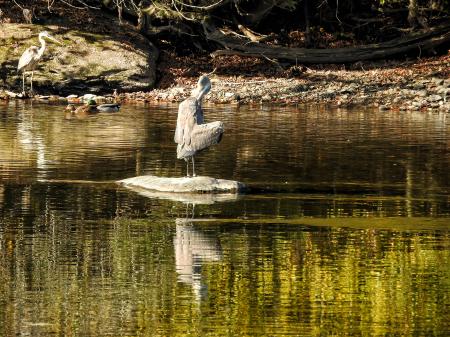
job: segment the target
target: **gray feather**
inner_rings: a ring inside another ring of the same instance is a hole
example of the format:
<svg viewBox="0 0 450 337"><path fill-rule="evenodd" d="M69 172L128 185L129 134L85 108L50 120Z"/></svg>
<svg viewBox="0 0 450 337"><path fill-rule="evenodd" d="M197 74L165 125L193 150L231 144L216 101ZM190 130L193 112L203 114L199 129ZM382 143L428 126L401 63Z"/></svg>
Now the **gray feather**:
<svg viewBox="0 0 450 337"><path fill-rule="evenodd" d="M189 97L180 104L178 112L177 123L174 137L174 141L178 144L177 149L177 159L186 159L193 156L198 152L220 142L224 130L223 123L219 121L208 123L204 123L203 113L200 102L196 97Z"/></svg>
<svg viewBox="0 0 450 337"><path fill-rule="evenodd" d="M32 47L27 48L21 56L18 63L18 71L25 70L33 70L39 60L38 56L39 52L39 48L35 46L30 46Z"/></svg>

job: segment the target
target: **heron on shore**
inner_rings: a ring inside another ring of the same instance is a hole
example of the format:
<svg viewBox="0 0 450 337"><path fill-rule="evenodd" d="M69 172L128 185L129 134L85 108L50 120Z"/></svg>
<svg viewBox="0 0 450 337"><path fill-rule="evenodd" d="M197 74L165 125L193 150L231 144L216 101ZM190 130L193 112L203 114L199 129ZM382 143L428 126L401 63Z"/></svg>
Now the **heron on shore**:
<svg viewBox="0 0 450 337"><path fill-rule="evenodd" d="M61 43L53 37L46 31L42 31L39 35L39 40L41 44L40 48L36 46L32 46L26 49L19 59L17 70L22 72L22 85L23 93L25 93L25 72L31 72L31 81L30 79L31 86L30 91L33 92L33 75L35 68L37 64L41 59L43 55L46 48L46 39L47 39L61 45Z"/></svg>
<svg viewBox="0 0 450 337"><path fill-rule="evenodd" d="M174 140L177 144L177 159L185 159L187 167L187 175L189 178L189 160L192 160L192 176L196 177L195 170L195 165L194 156L200 151L220 142L224 131L224 127L222 121L217 121L208 123L204 123L204 118L201 105L203 97L211 90L211 83L208 77L204 75L199 78L196 88L192 92L190 97L180 103L178 111L177 123L175 133Z"/></svg>

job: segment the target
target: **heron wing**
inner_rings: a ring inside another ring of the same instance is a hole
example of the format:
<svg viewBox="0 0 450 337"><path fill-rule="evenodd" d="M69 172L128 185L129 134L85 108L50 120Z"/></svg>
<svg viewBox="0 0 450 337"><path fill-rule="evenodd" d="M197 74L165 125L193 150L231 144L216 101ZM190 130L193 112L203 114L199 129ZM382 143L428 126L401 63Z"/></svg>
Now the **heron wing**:
<svg viewBox="0 0 450 337"><path fill-rule="evenodd" d="M191 133L191 143L189 148L194 151L199 151L209 147L209 146L214 145L220 142L224 131L224 127L222 122L218 121L199 125L195 125Z"/></svg>
<svg viewBox="0 0 450 337"><path fill-rule="evenodd" d="M184 144L189 145L191 141L190 135L193 128L196 123L196 114L198 103L196 99L191 97L185 100L180 104L178 112L177 123L174 137L174 141L178 144Z"/></svg>
<svg viewBox="0 0 450 337"><path fill-rule="evenodd" d="M37 63L38 59L37 59L39 48L35 46L30 46L32 47L27 48L21 56L18 63L18 70L25 70L32 69L35 65Z"/></svg>

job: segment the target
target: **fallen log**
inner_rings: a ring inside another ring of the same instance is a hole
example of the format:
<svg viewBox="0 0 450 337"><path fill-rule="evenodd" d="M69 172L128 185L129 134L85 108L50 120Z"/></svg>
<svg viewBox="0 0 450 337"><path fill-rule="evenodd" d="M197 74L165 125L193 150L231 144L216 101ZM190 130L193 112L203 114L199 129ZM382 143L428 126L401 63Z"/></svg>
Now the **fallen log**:
<svg viewBox="0 0 450 337"><path fill-rule="evenodd" d="M331 63L350 63L369 60L384 59L400 55L414 52L419 55L426 51L436 48L450 42L450 24L448 23L423 31L412 33L404 37L397 38L386 42L355 47L323 49L293 48L256 43L246 39L238 37L225 35L213 26L204 22L203 26L206 38L219 44L225 48L225 50L217 50L210 55L213 57L224 55L238 55L242 56L277 59L294 63L312 64Z"/></svg>

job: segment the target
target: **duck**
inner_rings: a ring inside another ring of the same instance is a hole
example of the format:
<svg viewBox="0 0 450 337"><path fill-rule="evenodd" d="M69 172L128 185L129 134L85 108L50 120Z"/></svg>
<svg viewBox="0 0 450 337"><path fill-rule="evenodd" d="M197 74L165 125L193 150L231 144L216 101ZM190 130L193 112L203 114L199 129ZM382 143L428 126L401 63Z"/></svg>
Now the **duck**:
<svg viewBox="0 0 450 337"><path fill-rule="evenodd" d="M115 112L119 111L120 107L120 104L116 103L108 103L104 104L101 104L96 106L96 109L101 112Z"/></svg>
<svg viewBox="0 0 450 337"><path fill-rule="evenodd" d="M77 106L73 104L69 104L65 109L66 113L65 114L65 119L83 119L89 116L90 115L98 112L97 107L95 100L91 99L90 99L86 104L81 106Z"/></svg>
<svg viewBox="0 0 450 337"><path fill-rule="evenodd" d="M73 104L69 104L66 108L66 119L78 118L79 119L85 118L89 115L94 114L100 112L117 112L120 108L120 104L116 103L110 103L97 105L96 101L93 99L89 99L85 105L79 106L77 107Z"/></svg>

